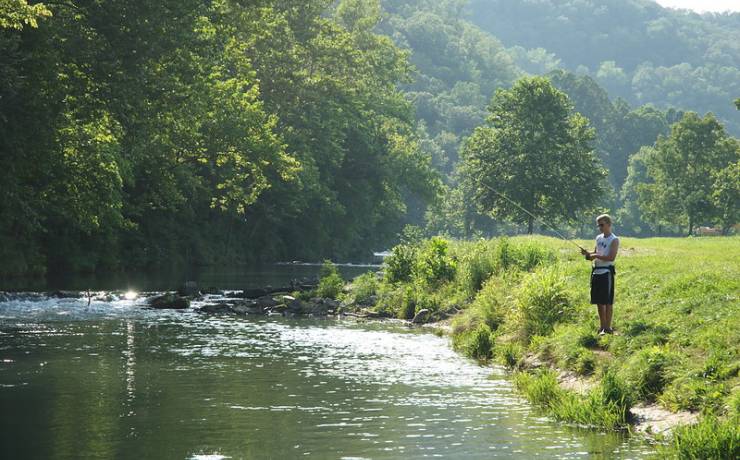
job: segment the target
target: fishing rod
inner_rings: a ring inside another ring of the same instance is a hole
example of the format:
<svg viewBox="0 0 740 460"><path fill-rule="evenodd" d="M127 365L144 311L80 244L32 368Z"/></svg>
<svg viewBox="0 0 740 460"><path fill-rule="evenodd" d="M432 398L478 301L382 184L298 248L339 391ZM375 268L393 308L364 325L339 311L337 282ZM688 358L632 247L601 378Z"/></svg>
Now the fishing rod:
<svg viewBox="0 0 740 460"><path fill-rule="evenodd" d="M537 221L545 226L549 227L553 232L563 240L578 247L582 252L587 250L570 239L566 237L561 233L553 226L538 217L504 194L496 190L492 187L482 182L478 182L482 185L499 196L515 206L522 211Z"/></svg>

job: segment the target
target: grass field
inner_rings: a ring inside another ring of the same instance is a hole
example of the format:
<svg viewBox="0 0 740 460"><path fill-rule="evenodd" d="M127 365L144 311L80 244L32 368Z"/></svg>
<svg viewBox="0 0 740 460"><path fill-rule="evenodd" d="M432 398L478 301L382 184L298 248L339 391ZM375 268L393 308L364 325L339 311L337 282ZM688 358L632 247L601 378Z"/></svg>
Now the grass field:
<svg viewBox="0 0 740 460"><path fill-rule="evenodd" d="M497 361L515 370L515 384L533 403L560 420L609 429L629 427L631 406L640 402L657 404L671 411L687 410L702 413L699 425L677 429L662 454L687 458L740 458L740 237L621 239L617 268L613 335L598 336L598 316L588 297L590 266L572 245L557 239L538 236L463 242L448 241L438 238L396 247L386 264L382 281L368 275L355 280L349 294L380 312L408 319L426 308L432 320L453 314L452 341L458 351L476 359ZM555 377L557 371L568 371L592 382L593 386L585 395L561 389ZM594 242L580 240L579 244L591 248ZM532 362L544 363L534 370Z"/></svg>

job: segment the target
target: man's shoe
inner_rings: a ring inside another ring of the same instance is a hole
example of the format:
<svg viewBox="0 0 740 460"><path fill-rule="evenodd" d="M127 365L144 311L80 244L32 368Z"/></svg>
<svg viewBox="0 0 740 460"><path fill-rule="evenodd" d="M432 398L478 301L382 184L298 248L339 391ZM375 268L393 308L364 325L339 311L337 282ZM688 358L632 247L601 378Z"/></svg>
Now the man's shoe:
<svg viewBox="0 0 740 460"><path fill-rule="evenodd" d="M600 336L602 336L606 334L607 332L604 328L600 328L598 334Z"/></svg>

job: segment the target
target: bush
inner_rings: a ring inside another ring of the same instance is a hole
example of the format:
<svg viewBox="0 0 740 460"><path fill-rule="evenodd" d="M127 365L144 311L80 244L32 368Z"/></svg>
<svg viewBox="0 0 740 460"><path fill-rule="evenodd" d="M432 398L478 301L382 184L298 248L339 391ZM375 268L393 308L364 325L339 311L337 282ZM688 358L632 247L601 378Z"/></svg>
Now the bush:
<svg viewBox="0 0 740 460"><path fill-rule="evenodd" d="M666 457L684 459L726 459L730 460L740 458L740 419L734 418L723 420L711 416L702 418L698 424L678 427L674 430L671 443L667 446L661 447L661 453Z"/></svg>
<svg viewBox="0 0 740 460"><path fill-rule="evenodd" d="M564 391L559 386L555 373L550 370L545 370L535 374L531 374L527 372L518 372L514 374L514 383L518 390L522 392L531 403L545 409L551 408L558 404L563 395Z"/></svg>
<svg viewBox="0 0 740 460"><path fill-rule="evenodd" d="M558 384L554 371L546 370L535 375L524 372L515 374L514 382L517 387L526 397L529 401L543 409L557 419L583 425L614 429L624 427L627 423L631 401L628 396L627 387L612 374L606 374L601 384L595 388L585 397L572 392L563 390Z"/></svg>
<svg viewBox="0 0 740 460"><path fill-rule="evenodd" d="M688 377L683 377L673 381L665 390L660 397L661 404L674 411L681 410L698 410L702 409L706 412L712 413L721 412L723 408L724 399L728 392L726 385L721 383L715 383L703 379Z"/></svg>
<svg viewBox="0 0 740 460"><path fill-rule="evenodd" d="M352 294L354 298L354 302L358 304L365 305L369 304L373 296L376 295L378 288L378 281L375 272L367 272L355 278L352 283Z"/></svg>
<svg viewBox="0 0 740 460"><path fill-rule="evenodd" d="M500 363L509 368L517 368L524 354L524 349L520 344L512 342L506 342L496 347L496 357Z"/></svg>
<svg viewBox="0 0 740 460"><path fill-rule="evenodd" d="M454 247L454 253L458 261L458 265L456 275L456 282L460 287L468 296L472 296L482 288L484 284L494 273L494 265L493 254L495 246L494 240L482 240L473 242L459 244Z"/></svg>
<svg viewBox="0 0 740 460"><path fill-rule="evenodd" d="M668 373L668 368L674 361L673 357L665 348L654 346L653 347L645 348L636 353L627 363L625 368L626 378L629 384L633 386L641 398L652 402L662 391L671 380Z"/></svg>
<svg viewBox="0 0 740 460"><path fill-rule="evenodd" d="M521 316L523 330L528 337L534 335L547 335L551 333L555 324L559 322L565 322L572 318L574 311L569 293L566 289L565 280L552 266L526 277L517 295L517 306Z"/></svg>
<svg viewBox="0 0 740 460"><path fill-rule="evenodd" d="M341 276L340 276L336 267L330 260L325 260L320 271L320 279L318 287L316 289L316 296L321 297L335 299L341 292L344 285L344 281Z"/></svg>
<svg viewBox="0 0 740 460"><path fill-rule="evenodd" d="M740 386L738 386L731 395L728 399L728 411L731 416L736 418L740 421Z"/></svg>
<svg viewBox="0 0 740 460"><path fill-rule="evenodd" d="M491 358L492 354L493 341L491 335L491 329L485 324L479 324L475 329L469 330L457 335L453 336L453 347L458 351L469 357L480 360L487 360Z"/></svg>
<svg viewBox="0 0 740 460"><path fill-rule="evenodd" d="M390 283L407 282L411 280L416 259L417 247L406 244L402 244L395 246L392 250L391 255L384 260L384 272L385 280Z"/></svg>
<svg viewBox="0 0 740 460"><path fill-rule="evenodd" d="M414 275L421 281L429 285L435 285L445 281L450 281L455 277L456 263L448 254L448 242L442 238L434 237L429 240L419 249L414 270Z"/></svg>
<svg viewBox="0 0 740 460"><path fill-rule="evenodd" d="M548 263L554 262L556 258L554 251L538 243L532 241L528 241L521 243L512 243L507 237L501 237L496 245L493 256L493 264L495 271L500 272L516 269L524 271L530 271L539 266Z"/></svg>

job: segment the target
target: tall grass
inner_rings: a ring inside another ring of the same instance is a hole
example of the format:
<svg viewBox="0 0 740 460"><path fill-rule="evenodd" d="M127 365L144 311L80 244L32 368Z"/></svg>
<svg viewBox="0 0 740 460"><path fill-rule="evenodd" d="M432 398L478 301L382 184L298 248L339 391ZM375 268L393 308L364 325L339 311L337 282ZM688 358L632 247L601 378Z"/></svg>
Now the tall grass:
<svg viewBox="0 0 740 460"><path fill-rule="evenodd" d="M574 312L573 303L564 278L557 267L548 267L531 274L524 279L517 295L517 307L520 314L522 330L527 336L540 335L547 335L552 332L554 326L559 322L566 322L572 319Z"/></svg>
<svg viewBox="0 0 740 460"><path fill-rule="evenodd" d="M611 372L606 373L600 384L585 395L580 395L563 389L559 386L555 372L551 370L546 370L536 374L521 372L515 374L515 384L531 403L541 408L551 415L560 420L580 425L610 429L616 429L625 427L629 420L629 412L632 402L627 386Z"/></svg>
<svg viewBox="0 0 740 460"><path fill-rule="evenodd" d="M733 418L722 420L712 416L704 417L698 424L679 427L674 430L670 444L661 447L660 452L664 457L671 458L704 460L702 459L735 460L740 458L740 418Z"/></svg>

